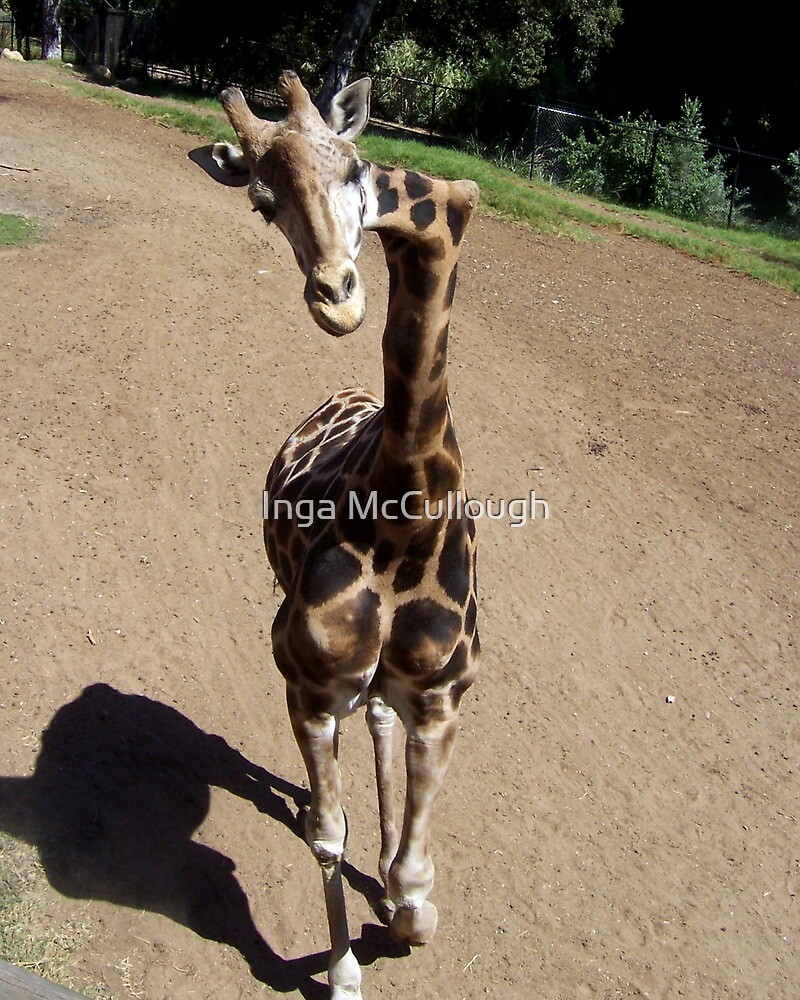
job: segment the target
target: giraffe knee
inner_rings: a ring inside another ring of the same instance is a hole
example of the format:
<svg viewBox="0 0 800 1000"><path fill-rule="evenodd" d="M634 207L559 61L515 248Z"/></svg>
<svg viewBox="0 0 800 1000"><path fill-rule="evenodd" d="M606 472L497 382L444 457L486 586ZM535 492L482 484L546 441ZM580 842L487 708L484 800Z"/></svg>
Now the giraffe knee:
<svg viewBox="0 0 800 1000"><path fill-rule="evenodd" d="M391 734L397 717L395 710L385 703L381 698L375 697L369 699L366 712L366 719L369 731L373 737Z"/></svg>
<svg viewBox="0 0 800 1000"><path fill-rule="evenodd" d="M341 862L344 856L344 841L333 842L327 841L314 840L309 842L309 847L315 859L321 867L328 867Z"/></svg>
<svg viewBox="0 0 800 1000"><path fill-rule="evenodd" d="M338 817L334 816L322 817L310 811L306 816L305 827L305 839L314 857L321 866L326 866L340 862L344 855L347 836L347 823L344 811L340 809Z"/></svg>

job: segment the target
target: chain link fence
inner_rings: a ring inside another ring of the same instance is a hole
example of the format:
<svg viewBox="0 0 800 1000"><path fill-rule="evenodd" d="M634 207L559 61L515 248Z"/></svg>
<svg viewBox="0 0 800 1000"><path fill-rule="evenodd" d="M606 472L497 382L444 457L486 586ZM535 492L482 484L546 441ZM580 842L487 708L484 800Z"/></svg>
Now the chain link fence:
<svg viewBox="0 0 800 1000"><path fill-rule="evenodd" d="M653 205L659 156L667 144L674 151L686 150L686 159L703 157L707 166L724 183L725 221L730 226L734 221L750 224L788 225L791 214L786 183L782 178L790 166L787 160L687 136L654 122L626 121L613 122L564 108L540 105L535 108L522 142L522 154L529 167L529 176L537 175L558 185L576 186L590 194L602 194L642 206ZM585 150L597 149L613 130L628 130L624 179L619 178L619 188L603 189L602 167L598 166L593 189L589 156L584 157L583 170L578 177L575 152L581 147Z"/></svg>
<svg viewBox="0 0 800 1000"><path fill-rule="evenodd" d="M469 91L428 80L407 76L375 74L373 70L372 112L378 118L426 133L430 140L457 143L460 137L476 134L478 129L479 102L476 95Z"/></svg>

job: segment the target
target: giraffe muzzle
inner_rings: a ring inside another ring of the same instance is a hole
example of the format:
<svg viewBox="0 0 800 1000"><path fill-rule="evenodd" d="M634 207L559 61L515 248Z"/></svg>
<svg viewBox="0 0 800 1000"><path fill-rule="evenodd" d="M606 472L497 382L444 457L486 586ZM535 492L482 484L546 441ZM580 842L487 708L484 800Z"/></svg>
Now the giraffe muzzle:
<svg viewBox="0 0 800 1000"><path fill-rule="evenodd" d="M339 266L330 268L315 268L309 275L306 283L305 298L312 316L317 324L325 331L335 336L342 336L355 330L363 321L366 309L364 288L354 264L349 261Z"/></svg>

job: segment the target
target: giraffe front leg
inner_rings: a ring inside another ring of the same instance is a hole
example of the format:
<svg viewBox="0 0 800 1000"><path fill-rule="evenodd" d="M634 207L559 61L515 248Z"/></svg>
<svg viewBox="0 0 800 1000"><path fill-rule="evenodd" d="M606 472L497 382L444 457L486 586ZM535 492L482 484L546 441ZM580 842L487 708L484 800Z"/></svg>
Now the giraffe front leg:
<svg viewBox="0 0 800 1000"><path fill-rule="evenodd" d="M407 787L403 826L399 848L389 871L388 888L394 911L390 926L393 938L414 945L425 944L434 936L438 920L437 908L427 900L434 883L434 867L430 851L430 831L434 803L443 783L452 757L457 729L457 717L409 728L406 744Z"/></svg>
<svg viewBox="0 0 800 1000"><path fill-rule="evenodd" d="M306 714L289 692L287 699L292 726L307 769L311 793L311 802L305 824L306 840L321 869L331 945L328 975L332 1000L361 1000L361 970L351 948L341 870L346 838L346 820L341 804L341 779L336 753L338 738L338 721L330 714Z"/></svg>
<svg viewBox="0 0 800 1000"><path fill-rule="evenodd" d="M393 733L397 714L379 695L373 695L368 702L366 715L368 727L373 740L380 823L381 843L379 862L379 873L384 886L384 895L382 902L385 922L389 923L394 912L394 907L388 891L388 879L389 869L398 849L398 839L392 770Z"/></svg>

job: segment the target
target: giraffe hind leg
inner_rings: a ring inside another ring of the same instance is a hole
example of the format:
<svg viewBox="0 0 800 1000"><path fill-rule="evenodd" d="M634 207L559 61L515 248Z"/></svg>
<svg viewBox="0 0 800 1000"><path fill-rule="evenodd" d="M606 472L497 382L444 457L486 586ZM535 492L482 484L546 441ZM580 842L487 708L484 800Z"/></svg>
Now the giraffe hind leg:
<svg viewBox="0 0 800 1000"><path fill-rule="evenodd" d="M366 714L368 727L373 740L380 823L381 845L379 861L379 873L384 886L384 896L381 902L384 921L389 924L394 913L394 906L388 891L388 879L390 866L397 852L398 838L392 769L393 736L396 719L396 712L385 703L381 695L371 695L368 701Z"/></svg>
<svg viewBox="0 0 800 1000"><path fill-rule="evenodd" d="M434 804L445 778L452 756L457 728L457 717L453 716L444 720L410 728L407 735L406 746L407 789L402 832L398 851L389 869L388 888L394 911L389 930L395 939L413 945L428 943L435 934L438 918L436 907L428 899L434 883L434 867L430 851L430 833Z"/></svg>

